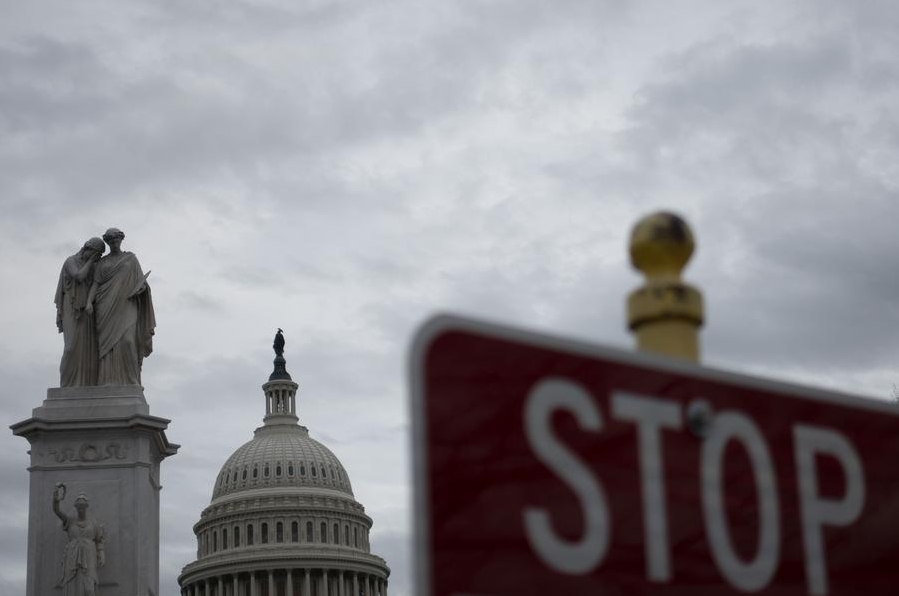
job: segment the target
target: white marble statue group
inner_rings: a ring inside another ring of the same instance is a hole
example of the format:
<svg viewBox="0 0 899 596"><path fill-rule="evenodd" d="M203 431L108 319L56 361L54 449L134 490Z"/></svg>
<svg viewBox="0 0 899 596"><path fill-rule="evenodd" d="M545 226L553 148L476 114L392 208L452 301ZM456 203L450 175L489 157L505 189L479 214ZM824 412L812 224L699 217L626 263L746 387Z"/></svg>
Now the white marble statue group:
<svg viewBox="0 0 899 596"><path fill-rule="evenodd" d="M56 292L57 326L64 339L64 350L60 365L60 387L107 385L140 385L142 360L152 352L155 318L149 285L134 253L120 250L125 234L117 228L110 228L101 238L89 238L78 253L67 258L62 267ZM109 253L104 257L104 243L109 246Z"/></svg>

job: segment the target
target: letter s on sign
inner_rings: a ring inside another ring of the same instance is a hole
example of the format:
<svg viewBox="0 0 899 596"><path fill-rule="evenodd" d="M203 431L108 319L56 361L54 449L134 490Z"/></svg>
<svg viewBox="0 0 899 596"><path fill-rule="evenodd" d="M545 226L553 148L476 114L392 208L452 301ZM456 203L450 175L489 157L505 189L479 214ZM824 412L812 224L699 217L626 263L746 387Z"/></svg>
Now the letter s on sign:
<svg viewBox="0 0 899 596"><path fill-rule="evenodd" d="M565 482L577 496L581 504L585 526L580 540L570 541L557 535L552 526L549 513L540 507L527 507L523 513L527 538L532 548L543 562L556 571L574 575L587 574L601 562L608 548L610 531L608 505L600 484L588 467L553 434L551 423L552 415L556 410L564 410L573 415L582 428L598 432L602 427L601 416L589 394L580 385L558 378L549 378L538 383L530 392L525 402L524 423L526 437L537 458Z"/></svg>

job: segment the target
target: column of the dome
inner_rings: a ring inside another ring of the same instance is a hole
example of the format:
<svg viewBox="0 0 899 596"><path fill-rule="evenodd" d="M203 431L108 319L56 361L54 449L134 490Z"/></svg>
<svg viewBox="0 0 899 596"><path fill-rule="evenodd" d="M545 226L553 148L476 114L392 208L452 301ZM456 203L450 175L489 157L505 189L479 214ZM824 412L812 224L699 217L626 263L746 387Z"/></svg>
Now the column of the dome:
<svg viewBox="0 0 899 596"><path fill-rule="evenodd" d="M258 589L257 580L255 571L251 571L249 579L250 585L250 592L251 596L259 596Z"/></svg>
<svg viewBox="0 0 899 596"><path fill-rule="evenodd" d="M353 572L353 581L352 596L358 596L359 592L358 583L358 572Z"/></svg>
<svg viewBox="0 0 899 596"><path fill-rule="evenodd" d="M285 592L286 596L294 596L293 581L293 569L289 568L286 570L287 574L286 579Z"/></svg>
<svg viewBox="0 0 899 596"><path fill-rule="evenodd" d="M236 573L232 575L232 585L231 596L238 596L238 577L237 573Z"/></svg>

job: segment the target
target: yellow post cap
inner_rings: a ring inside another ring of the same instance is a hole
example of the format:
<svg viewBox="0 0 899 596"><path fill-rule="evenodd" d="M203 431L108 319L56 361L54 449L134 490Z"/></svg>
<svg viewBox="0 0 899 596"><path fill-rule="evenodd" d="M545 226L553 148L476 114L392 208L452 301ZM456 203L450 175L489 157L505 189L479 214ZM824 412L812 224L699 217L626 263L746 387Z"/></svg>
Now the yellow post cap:
<svg viewBox="0 0 899 596"><path fill-rule="evenodd" d="M650 281L659 281L666 279L679 280L682 272L693 253L695 246L692 232L686 222L678 215L668 212L657 212L641 219L633 228L630 243L630 251L631 261L634 267L644 273Z"/></svg>
<svg viewBox="0 0 899 596"><path fill-rule="evenodd" d="M681 281L681 274L692 256L695 246L692 232L684 219L670 212L657 212L643 218L633 228L630 243L630 255L633 266L646 276L645 284L631 293L628 298L628 326L636 335L638 349L696 361L699 357L698 329L703 323L703 309L702 296L697 289Z"/></svg>

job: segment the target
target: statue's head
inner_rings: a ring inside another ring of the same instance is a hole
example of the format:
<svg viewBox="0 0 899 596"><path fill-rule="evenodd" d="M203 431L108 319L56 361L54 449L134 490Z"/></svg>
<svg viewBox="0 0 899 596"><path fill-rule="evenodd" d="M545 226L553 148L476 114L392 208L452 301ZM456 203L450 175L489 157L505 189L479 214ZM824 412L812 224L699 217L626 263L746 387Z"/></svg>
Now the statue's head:
<svg viewBox="0 0 899 596"><path fill-rule="evenodd" d="M106 246L101 238L96 237L92 237L85 242L82 249L88 249L96 252L102 255L106 251Z"/></svg>
<svg viewBox="0 0 899 596"><path fill-rule="evenodd" d="M76 510L83 511L87 509L89 505L89 501L85 493L80 493L75 500L75 503L74 503Z"/></svg>
<svg viewBox="0 0 899 596"><path fill-rule="evenodd" d="M125 238L125 234L117 228L110 228L103 234L103 240L108 243L111 240L116 239L121 240Z"/></svg>

